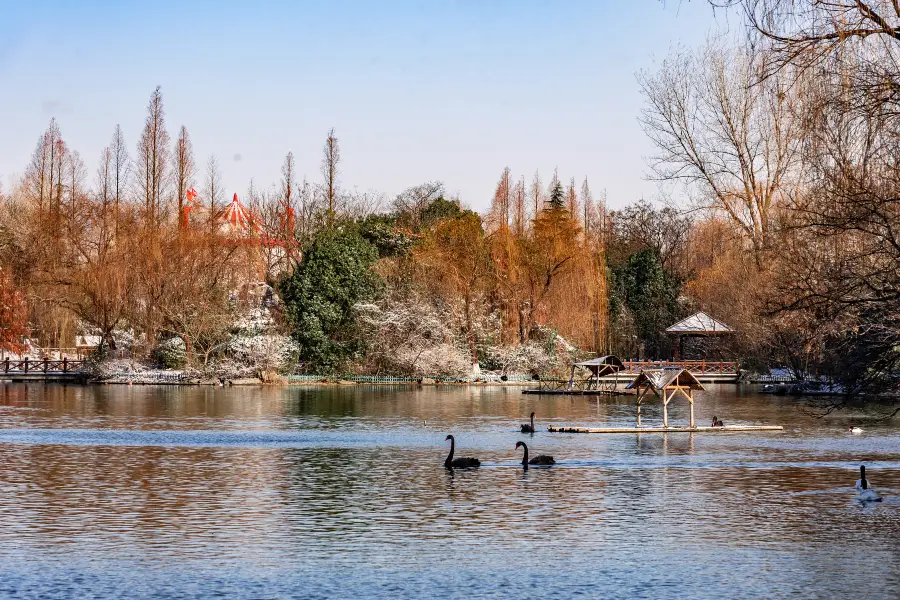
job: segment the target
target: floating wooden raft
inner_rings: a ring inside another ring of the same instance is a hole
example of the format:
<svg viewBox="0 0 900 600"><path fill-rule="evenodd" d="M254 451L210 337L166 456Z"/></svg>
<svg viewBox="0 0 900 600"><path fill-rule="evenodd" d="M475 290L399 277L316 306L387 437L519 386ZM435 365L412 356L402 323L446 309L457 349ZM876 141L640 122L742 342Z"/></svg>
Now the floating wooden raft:
<svg viewBox="0 0 900 600"><path fill-rule="evenodd" d="M549 426L547 431L558 433L654 433L687 432L691 433L702 432L724 433L729 432L754 431L783 431L783 426L759 425L730 425L719 427L621 427L596 428L574 427L559 427Z"/></svg>
<svg viewBox="0 0 900 600"><path fill-rule="evenodd" d="M525 394L556 395L598 396L624 396L628 395L632 396L637 395L633 392L624 390L594 390L560 389L552 390L548 389L544 390L538 389L526 389L521 392Z"/></svg>

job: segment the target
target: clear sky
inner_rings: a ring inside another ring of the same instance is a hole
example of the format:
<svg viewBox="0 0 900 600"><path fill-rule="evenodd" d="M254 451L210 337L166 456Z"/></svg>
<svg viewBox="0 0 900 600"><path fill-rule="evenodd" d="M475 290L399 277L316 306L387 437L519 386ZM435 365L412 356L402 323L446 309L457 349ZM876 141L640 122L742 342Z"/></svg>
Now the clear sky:
<svg viewBox="0 0 900 600"><path fill-rule="evenodd" d="M636 121L642 101L634 72L651 67L676 44L695 45L728 23L704 1L612 0L512 0L202 1L0 0L0 179L8 189L10 179L23 171L40 134L54 115L67 142L81 153L91 173L116 124L121 124L132 154L142 127L149 95L156 85L162 86L170 135L183 123L191 134L198 164L215 153L221 164L227 189L243 193L252 177L261 187L277 182L285 152L293 150L300 173L318 181L323 139L334 126L342 150L341 185L393 194L425 180L440 180L472 208L485 209L504 166L529 181L538 168L546 184L556 166L563 180L588 178L595 193L606 187L612 208L655 194L655 185L644 180L645 156L653 152Z"/></svg>

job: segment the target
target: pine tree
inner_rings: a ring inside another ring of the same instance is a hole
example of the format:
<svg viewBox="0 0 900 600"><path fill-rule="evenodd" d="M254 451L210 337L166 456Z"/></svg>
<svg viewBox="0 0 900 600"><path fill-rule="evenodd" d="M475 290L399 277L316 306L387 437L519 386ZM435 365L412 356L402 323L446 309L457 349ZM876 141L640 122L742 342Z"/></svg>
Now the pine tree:
<svg viewBox="0 0 900 600"><path fill-rule="evenodd" d="M548 210L566 210L566 195L562 185L557 176L555 176L549 191Z"/></svg>

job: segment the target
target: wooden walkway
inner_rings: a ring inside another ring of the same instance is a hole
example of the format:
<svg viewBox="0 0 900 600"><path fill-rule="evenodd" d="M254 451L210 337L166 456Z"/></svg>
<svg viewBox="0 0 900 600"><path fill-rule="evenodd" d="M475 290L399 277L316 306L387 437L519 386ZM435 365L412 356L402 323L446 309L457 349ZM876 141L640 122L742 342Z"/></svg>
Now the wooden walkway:
<svg viewBox="0 0 900 600"><path fill-rule="evenodd" d="M16 381L77 381L84 378L83 369L86 364L86 360L72 360L65 358L58 360L33 360L28 358L20 359L6 358L0 362L0 379L6 379Z"/></svg>
<svg viewBox="0 0 900 600"><path fill-rule="evenodd" d="M571 427L559 427L549 426L548 431L554 433L668 433L673 432L706 433L749 432L764 431L783 431L783 426L759 425L730 425L719 427L621 427L597 428Z"/></svg>
<svg viewBox="0 0 900 600"><path fill-rule="evenodd" d="M521 392L525 394L556 395L595 396L632 396L636 395L633 391L622 389L617 390L599 389L526 389Z"/></svg>

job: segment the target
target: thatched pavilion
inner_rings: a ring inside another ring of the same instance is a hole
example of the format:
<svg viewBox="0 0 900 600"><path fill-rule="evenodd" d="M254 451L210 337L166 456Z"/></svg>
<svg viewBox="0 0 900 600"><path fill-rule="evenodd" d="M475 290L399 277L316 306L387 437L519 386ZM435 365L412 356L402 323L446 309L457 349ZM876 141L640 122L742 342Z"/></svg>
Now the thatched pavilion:
<svg viewBox="0 0 900 600"><path fill-rule="evenodd" d="M642 370L635 380L625 388L635 390L637 394L637 426L641 427L641 406L647 392L651 391L662 399L663 407L663 426L668 428L668 418L667 405L679 394L685 397L690 405L690 427L695 428L694 411L694 391L704 389L696 377L687 370L680 367L668 367L657 370Z"/></svg>
<svg viewBox="0 0 900 600"><path fill-rule="evenodd" d="M717 336L725 336L734 334L734 329L704 312L698 312L674 324L665 330L665 334L678 337L678 342L675 346L675 361L684 357L684 338L705 338Z"/></svg>
<svg viewBox="0 0 900 600"><path fill-rule="evenodd" d="M571 366L570 378L568 384L569 390L574 386L576 369L586 369L590 374L588 379L582 382L584 390L604 389L602 377L613 375L624 369L624 365L620 359L613 355L606 355L584 361L573 363ZM616 384L616 380L614 379L605 386L615 390Z"/></svg>

